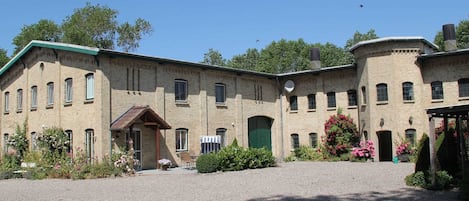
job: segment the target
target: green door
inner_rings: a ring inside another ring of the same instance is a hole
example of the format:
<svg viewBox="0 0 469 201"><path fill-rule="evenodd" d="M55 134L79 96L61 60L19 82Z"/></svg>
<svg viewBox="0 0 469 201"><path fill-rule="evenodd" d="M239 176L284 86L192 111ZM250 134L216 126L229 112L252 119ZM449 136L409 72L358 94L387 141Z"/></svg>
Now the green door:
<svg viewBox="0 0 469 201"><path fill-rule="evenodd" d="M271 129L272 121L270 118L261 116L255 116L257 117L252 117L248 119L248 129L249 147L256 148L260 148L264 147L268 150L270 151L272 150L271 135Z"/></svg>

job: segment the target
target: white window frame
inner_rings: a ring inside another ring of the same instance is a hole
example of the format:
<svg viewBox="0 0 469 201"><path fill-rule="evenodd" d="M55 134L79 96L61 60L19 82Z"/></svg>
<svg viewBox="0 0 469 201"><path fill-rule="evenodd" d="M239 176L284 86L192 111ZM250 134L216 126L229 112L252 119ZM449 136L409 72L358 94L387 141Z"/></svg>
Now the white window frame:
<svg viewBox="0 0 469 201"><path fill-rule="evenodd" d="M65 86L64 87L64 99L65 103L71 103L73 98L73 79L71 78L66 78L64 82Z"/></svg>
<svg viewBox="0 0 469 201"><path fill-rule="evenodd" d="M227 129L225 128L217 128L216 131L216 135L219 136L220 136L221 146L221 147L225 147L226 145L226 133Z"/></svg>
<svg viewBox="0 0 469 201"><path fill-rule="evenodd" d="M23 107L23 91L22 89L18 89L17 92L17 111L22 111Z"/></svg>
<svg viewBox="0 0 469 201"><path fill-rule="evenodd" d="M47 106L52 106L54 103L54 84L53 82L49 82L48 84L47 82Z"/></svg>
<svg viewBox="0 0 469 201"><path fill-rule="evenodd" d="M85 83L85 96L86 100L93 100L94 98L94 74L92 73L90 73L85 75L86 82Z"/></svg>
<svg viewBox="0 0 469 201"><path fill-rule="evenodd" d="M33 109L37 108L37 86L32 86L31 89L31 108Z"/></svg>
<svg viewBox="0 0 469 201"><path fill-rule="evenodd" d="M94 129L86 129L85 132L85 148L87 160L88 162L92 163L94 158L94 150L95 136Z"/></svg>
<svg viewBox="0 0 469 201"><path fill-rule="evenodd" d="M8 91L4 93L4 112L7 113L9 112L9 98L10 94Z"/></svg>
<svg viewBox="0 0 469 201"><path fill-rule="evenodd" d="M180 129L176 129L175 135L176 134L175 138L176 146L176 152L179 152L188 151L188 129L182 128L178 128Z"/></svg>

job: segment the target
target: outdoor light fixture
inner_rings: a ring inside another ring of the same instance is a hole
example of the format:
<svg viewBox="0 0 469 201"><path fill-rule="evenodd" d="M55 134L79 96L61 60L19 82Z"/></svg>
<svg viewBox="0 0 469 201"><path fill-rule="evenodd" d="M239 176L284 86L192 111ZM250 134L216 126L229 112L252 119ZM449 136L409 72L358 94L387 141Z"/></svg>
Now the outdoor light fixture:
<svg viewBox="0 0 469 201"><path fill-rule="evenodd" d="M411 126L413 123L413 118L414 117L410 116L408 121Z"/></svg>
<svg viewBox="0 0 469 201"><path fill-rule="evenodd" d="M384 118L381 118L379 123L380 127L383 127L384 123Z"/></svg>

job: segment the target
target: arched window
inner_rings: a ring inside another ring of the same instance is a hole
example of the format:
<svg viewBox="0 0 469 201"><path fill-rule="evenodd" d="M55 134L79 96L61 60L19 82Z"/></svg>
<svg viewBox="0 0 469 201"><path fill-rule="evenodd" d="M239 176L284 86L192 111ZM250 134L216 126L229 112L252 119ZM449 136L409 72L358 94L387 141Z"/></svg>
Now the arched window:
<svg viewBox="0 0 469 201"><path fill-rule="evenodd" d="M351 106L356 106L357 104L357 94L356 90L349 90L347 91L348 99L348 105Z"/></svg>
<svg viewBox="0 0 469 201"><path fill-rule="evenodd" d="M94 98L94 74L92 73L90 73L85 75L86 81L86 87L85 85L86 91L86 100L93 100Z"/></svg>
<svg viewBox="0 0 469 201"><path fill-rule="evenodd" d="M37 148L37 136L36 132L31 132L31 137L30 135L31 139L31 146L32 150L36 150Z"/></svg>
<svg viewBox="0 0 469 201"><path fill-rule="evenodd" d="M187 88L187 80L177 79L175 81L175 90L174 88L175 100L177 102L187 102L188 91Z"/></svg>
<svg viewBox="0 0 469 201"><path fill-rule="evenodd" d="M48 84L47 82L47 106L52 106L54 103L54 84L53 82L49 82Z"/></svg>
<svg viewBox="0 0 469 201"><path fill-rule="evenodd" d="M67 78L66 80L65 78L65 83L64 90L65 88L64 99L65 103L70 103L72 102L73 94L73 87L72 89L73 83L73 79L71 78Z"/></svg>
<svg viewBox="0 0 469 201"><path fill-rule="evenodd" d="M403 100L405 101L409 101L414 100L413 85L413 83L411 82L405 82L402 84L403 96Z"/></svg>
<svg viewBox="0 0 469 201"><path fill-rule="evenodd" d="M216 104L225 104L226 98L225 84L221 83L216 83L215 86L215 92Z"/></svg>
<svg viewBox="0 0 469 201"><path fill-rule="evenodd" d="M64 131L68 138L67 154L68 153L72 153L73 151L73 134L72 130L66 130Z"/></svg>
<svg viewBox="0 0 469 201"><path fill-rule="evenodd" d="M362 104L366 105L367 104L366 93L366 87L364 86L361 87L362 95Z"/></svg>
<svg viewBox="0 0 469 201"><path fill-rule="evenodd" d="M225 128L219 128L217 129L216 130L216 135L219 136L220 136L221 144L220 143L221 147L227 146L226 145L226 133L227 129Z"/></svg>
<svg viewBox="0 0 469 201"><path fill-rule="evenodd" d="M410 145L415 145L416 131L415 129L407 129L405 132L405 136L406 140L410 142L412 144Z"/></svg>
<svg viewBox="0 0 469 201"><path fill-rule="evenodd" d="M383 83L381 83L376 85L377 91L377 101L380 102L384 101L388 101L388 97L387 84Z"/></svg>
<svg viewBox="0 0 469 201"><path fill-rule="evenodd" d="M10 93L8 91L4 93L4 113L8 113L9 111L9 97Z"/></svg>
<svg viewBox="0 0 469 201"><path fill-rule="evenodd" d="M85 147L86 155L88 162L93 162L94 150L94 144L95 140L94 131L93 129L86 129L85 132Z"/></svg>
<svg viewBox="0 0 469 201"><path fill-rule="evenodd" d="M299 135L297 134L291 134L291 143L292 149L296 149L299 148Z"/></svg>
<svg viewBox="0 0 469 201"><path fill-rule="evenodd" d="M314 148L316 148L317 147L318 139L317 133L310 133L309 136L310 146Z"/></svg>
<svg viewBox="0 0 469 201"><path fill-rule="evenodd" d="M177 152L186 151L188 150L188 129L184 128L180 128L176 129L176 149Z"/></svg>
<svg viewBox="0 0 469 201"><path fill-rule="evenodd" d="M17 111L22 111L23 105L23 91L22 89L18 89L17 92Z"/></svg>
<svg viewBox="0 0 469 201"><path fill-rule="evenodd" d="M31 108L33 109L37 108L37 86L32 86L31 89Z"/></svg>
<svg viewBox="0 0 469 201"><path fill-rule="evenodd" d="M308 97L308 109L316 109L316 95L314 94L309 94Z"/></svg>

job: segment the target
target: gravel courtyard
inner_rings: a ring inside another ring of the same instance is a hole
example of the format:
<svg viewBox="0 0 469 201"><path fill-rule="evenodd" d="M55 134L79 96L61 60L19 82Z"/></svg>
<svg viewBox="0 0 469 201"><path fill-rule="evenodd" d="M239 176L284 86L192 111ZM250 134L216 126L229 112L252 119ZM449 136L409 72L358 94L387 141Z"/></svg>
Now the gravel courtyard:
<svg viewBox="0 0 469 201"><path fill-rule="evenodd" d="M395 164L387 162L362 163L342 162L292 162L290 163L280 163L278 167L234 172L222 172L207 174L199 174L194 171L175 168L168 171L151 170L139 172L136 177L83 180L66 180L50 179L33 181L22 179L0 180L0 200L457 200L457 193L453 191L429 191L416 188L406 187L404 177L413 172L414 163L403 163Z"/></svg>

